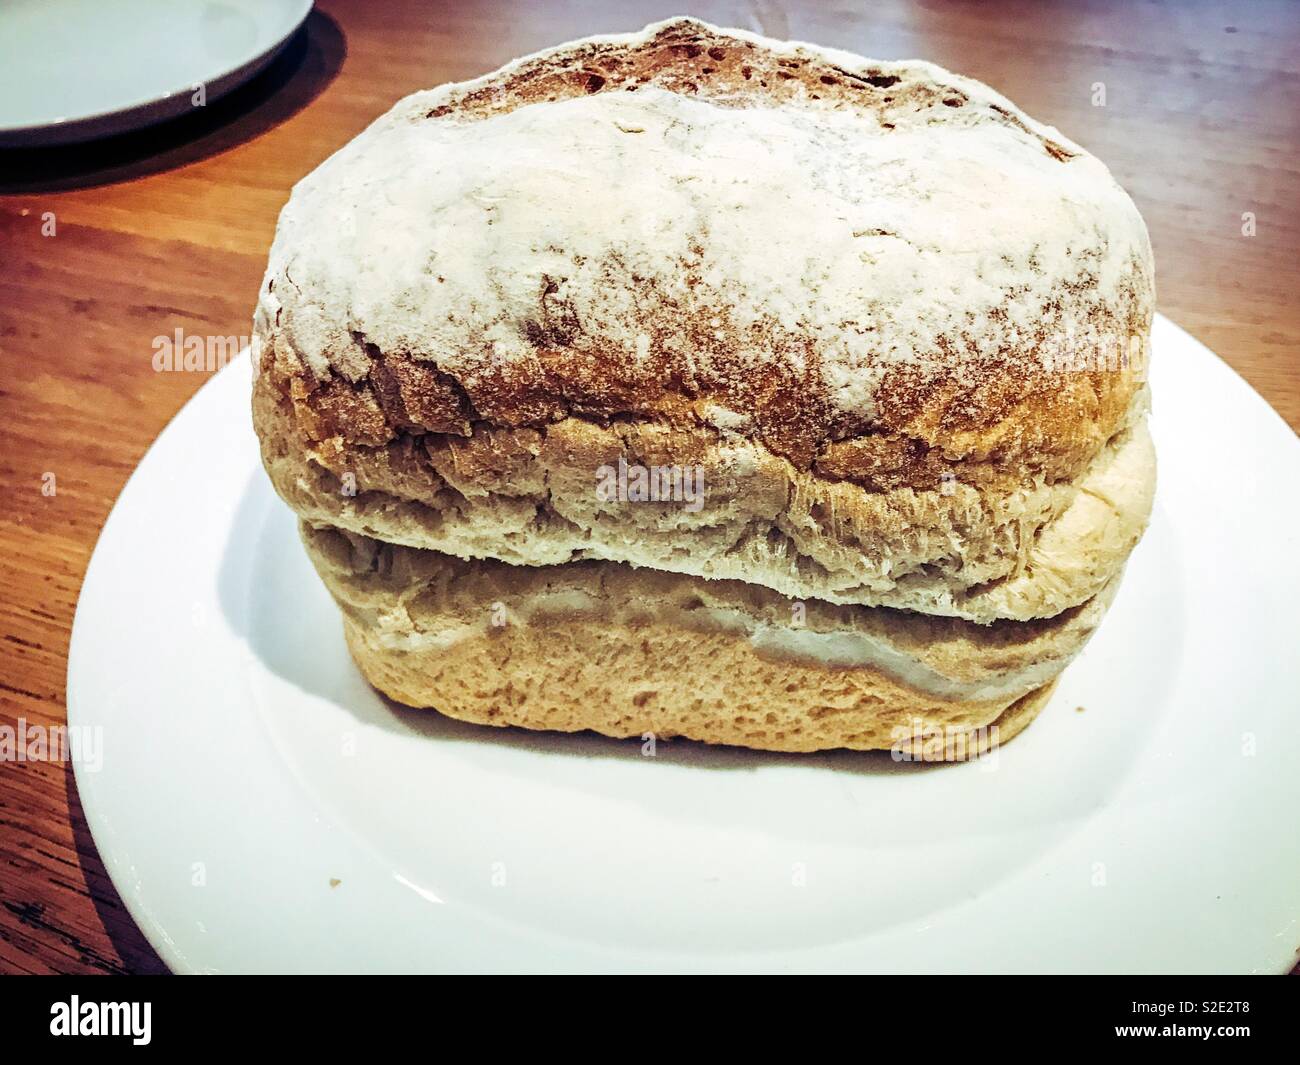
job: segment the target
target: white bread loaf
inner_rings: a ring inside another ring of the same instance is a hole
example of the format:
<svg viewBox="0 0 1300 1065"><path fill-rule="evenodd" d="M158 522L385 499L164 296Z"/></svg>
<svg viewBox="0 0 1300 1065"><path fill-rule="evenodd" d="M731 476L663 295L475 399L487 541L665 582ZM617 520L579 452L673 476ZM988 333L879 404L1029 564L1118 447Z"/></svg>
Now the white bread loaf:
<svg viewBox="0 0 1300 1065"><path fill-rule="evenodd" d="M536 569L590 563L693 579L747 583L775 596L855 608L971 621L1031 646L1034 620L1101 612L1150 513L1154 481L1144 370L1154 300L1150 246L1138 211L1099 161L985 86L923 62L883 62L674 18L634 34L583 40L516 61L480 79L409 96L299 184L281 217L255 319L260 348L253 411L271 481L308 526L436 555ZM420 686L432 662L405 657L350 614L350 642L367 674L426 704L448 699L446 682ZM609 469L684 470L701 478L699 498L635 502L601 493ZM1036 678L1043 689L1087 637L1077 636ZM361 595L354 577L330 583L344 607Z"/></svg>

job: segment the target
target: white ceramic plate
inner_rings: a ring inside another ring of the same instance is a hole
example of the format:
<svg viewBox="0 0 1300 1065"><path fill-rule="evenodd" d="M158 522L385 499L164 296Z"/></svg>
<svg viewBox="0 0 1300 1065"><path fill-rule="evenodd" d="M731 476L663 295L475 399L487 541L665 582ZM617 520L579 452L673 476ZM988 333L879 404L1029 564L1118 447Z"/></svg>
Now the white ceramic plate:
<svg viewBox="0 0 1300 1065"><path fill-rule="evenodd" d="M196 86L204 85L208 103L262 70L278 53L311 10L311 0L5 0L0 5L0 146L49 145L117 133L190 111Z"/></svg>
<svg viewBox="0 0 1300 1065"><path fill-rule="evenodd" d="M1154 425L1161 467L1155 516L1108 619L1035 724L992 758L954 766L900 766L883 754L772 755L676 742L645 758L638 742L484 729L389 705L370 690L347 657L337 614L300 548L293 518L263 477L250 424L247 358L214 377L161 435L124 490L97 545L76 613L68 678L69 724L102 730L103 768L77 763L77 787L102 858L131 912L170 967L180 971L479 970L1286 971L1300 946L1300 710L1296 678L1300 443L1282 420L1211 352L1163 319L1154 332Z"/></svg>

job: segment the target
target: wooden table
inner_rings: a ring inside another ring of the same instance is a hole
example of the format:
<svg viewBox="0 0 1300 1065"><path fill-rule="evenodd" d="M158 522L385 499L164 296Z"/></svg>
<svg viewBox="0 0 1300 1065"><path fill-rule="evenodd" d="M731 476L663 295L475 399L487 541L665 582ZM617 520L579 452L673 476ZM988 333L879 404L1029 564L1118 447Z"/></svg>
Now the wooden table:
<svg viewBox="0 0 1300 1065"><path fill-rule="evenodd" d="M1134 197L1147 220L1156 249L1160 309L1220 353L1296 427L1300 425L1300 174L1300 9L1284 2L1228 3L836 2L749 0L701 4L631 0L431 3L323 0L298 44L253 85L171 126L96 146L0 156L0 457L5 502L0 522L0 727L63 723L67 644L78 592L97 535L122 485L150 443L207 375L153 372L153 337L174 334L245 335L276 219L292 184L406 92L484 72L519 54L586 34L632 29L685 8L711 21L831 44L881 58L923 57L990 83L1100 156ZM69 764L0 763L0 972L152 972L163 967L121 905L86 828ZM1246 214L1254 217L1254 236L1242 234Z"/></svg>

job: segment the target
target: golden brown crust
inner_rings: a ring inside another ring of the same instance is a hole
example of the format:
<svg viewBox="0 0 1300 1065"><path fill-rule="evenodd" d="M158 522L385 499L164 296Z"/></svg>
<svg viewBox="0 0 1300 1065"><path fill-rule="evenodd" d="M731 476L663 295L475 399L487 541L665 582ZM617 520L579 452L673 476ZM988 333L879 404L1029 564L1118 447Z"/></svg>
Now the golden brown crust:
<svg viewBox="0 0 1300 1065"><path fill-rule="evenodd" d="M312 439L265 373L255 385L255 410L266 468L276 488L301 517L395 543L438 550L464 558L500 558L520 565L551 565L584 558L602 558L671 571L750 581L792 597L899 607L980 621L1049 617L1091 598L1113 578L1146 524L1152 493L1150 440L1138 407L1132 430L1119 435L1078 482L1021 486L990 468L979 489L959 482L920 493L908 487L877 491L808 474L749 440L727 441L713 430L676 430L656 424L566 419L539 429L476 428L472 436L404 436L384 447L350 446L339 438ZM631 463L696 462L704 472L705 499L695 514L676 503L603 503L597 498L595 473L621 460Z"/></svg>

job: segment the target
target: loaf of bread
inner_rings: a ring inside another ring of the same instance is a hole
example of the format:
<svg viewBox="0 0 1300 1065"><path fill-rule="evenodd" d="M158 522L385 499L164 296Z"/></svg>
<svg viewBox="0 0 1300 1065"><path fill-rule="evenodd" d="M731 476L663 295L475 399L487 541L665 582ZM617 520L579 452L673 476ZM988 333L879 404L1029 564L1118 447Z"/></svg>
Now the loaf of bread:
<svg viewBox="0 0 1300 1065"><path fill-rule="evenodd" d="M344 611L350 646L365 675L395 699L484 723L636 735L647 732L768 748L885 747L908 721L968 731L1010 715L1022 725L1096 625L1149 516L1155 479L1144 374L1153 304L1151 251L1141 216L1101 163L985 86L923 62L883 62L675 18L630 35L586 39L517 61L486 77L409 96L300 183L281 217L258 307L254 416L271 482L302 520L309 552Z"/></svg>

